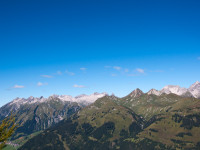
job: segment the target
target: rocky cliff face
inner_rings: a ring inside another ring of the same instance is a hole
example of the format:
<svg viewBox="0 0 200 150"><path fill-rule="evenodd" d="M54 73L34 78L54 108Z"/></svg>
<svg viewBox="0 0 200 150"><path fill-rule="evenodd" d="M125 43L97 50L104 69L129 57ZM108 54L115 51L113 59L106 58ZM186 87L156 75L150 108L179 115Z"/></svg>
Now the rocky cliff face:
<svg viewBox="0 0 200 150"><path fill-rule="evenodd" d="M193 84L192 84L188 90L191 91L189 92L193 94L192 95L196 98L200 98L200 82L198 81L197 81Z"/></svg>

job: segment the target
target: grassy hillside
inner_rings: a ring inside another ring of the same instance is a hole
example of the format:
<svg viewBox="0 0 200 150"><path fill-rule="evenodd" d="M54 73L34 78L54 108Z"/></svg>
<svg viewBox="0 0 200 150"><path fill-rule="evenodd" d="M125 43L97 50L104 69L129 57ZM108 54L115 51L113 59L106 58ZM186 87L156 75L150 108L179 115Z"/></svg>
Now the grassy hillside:
<svg viewBox="0 0 200 150"><path fill-rule="evenodd" d="M153 95L141 94L133 98L129 95L121 99L113 96L106 96L98 100L94 103L86 107L73 116L69 119L66 119L54 126L48 129L31 139L20 148L20 150L37 149L46 149L50 150L57 149L64 149L77 150L88 149L86 150L94 149L98 150L107 149L119 149L123 150L125 149L129 150L136 149L153 149L151 150L160 149L198 149L200 146L200 141L199 137L200 133L200 100L193 98L185 98L173 94L157 96Z"/></svg>
<svg viewBox="0 0 200 150"><path fill-rule="evenodd" d="M173 105L173 107L171 111L164 114L160 116L160 120L155 122L145 129L140 133L138 135L139 138L146 138L151 139L151 140L160 142L167 145L175 148L186 149L198 149L200 145L200 141L199 137L200 133L200 100L196 99L190 100L192 99L183 99Z"/></svg>
<svg viewBox="0 0 200 150"><path fill-rule="evenodd" d="M144 138L136 144L129 140L131 138L135 138L138 133L142 131L146 123L141 117L136 114L130 109L117 104L112 97L107 96L97 100L97 101L93 104L81 110L78 114L74 115L72 119L64 120L54 127L46 130L44 132L28 141L28 142L20 148L24 150L33 149L49 149L47 150L56 149L69 149L73 150L82 149L102 149L122 149L130 147L131 148L144 148L151 147L152 150L156 147L164 148L165 146L160 143L151 141L151 140Z"/></svg>
<svg viewBox="0 0 200 150"><path fill-rule="evenodd" d="M177 107L176 103L182 100L192 100L195 98L184 98L174 94L163 94L160 96L144 94L138 97L131 97L130 93L129 95L123 98L119 99L116 100L117 103L121 105L125 106L129 108L139 115L141 115L145 120L149 120L151 118L155 115L161 114L172 110ZM182 105L188 105L185 103L181 105L180 107L181 109Z"/></svg>

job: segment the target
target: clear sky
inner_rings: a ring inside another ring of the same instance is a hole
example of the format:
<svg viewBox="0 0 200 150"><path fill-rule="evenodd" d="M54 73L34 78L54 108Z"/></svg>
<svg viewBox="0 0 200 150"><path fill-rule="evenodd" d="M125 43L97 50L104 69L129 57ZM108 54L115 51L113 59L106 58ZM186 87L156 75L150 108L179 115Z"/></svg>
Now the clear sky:
<svg viewBox="0 0 200 150"><path fill-rule="evenodd" d="M179 85L183 87L188 87L200 78L200 0L109 0L4 0L0 0L0 106L8 102L17 97L42 96L47 97L53 94L65 94L75 96L81 94L90 94L94 92L102 92L113 93L118 96L122 97L128 94L137 87L146 92L152 88L160 89L166 85Z"/></svg>

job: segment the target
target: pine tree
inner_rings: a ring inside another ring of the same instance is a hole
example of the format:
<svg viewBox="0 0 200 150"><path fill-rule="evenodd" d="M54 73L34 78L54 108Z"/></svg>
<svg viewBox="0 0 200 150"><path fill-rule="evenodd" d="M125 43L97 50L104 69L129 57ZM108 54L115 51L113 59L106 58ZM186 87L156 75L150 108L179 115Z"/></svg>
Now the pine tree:
<svg viewBox="0 0 200 150"><path fill-rule="evenodd" d="M11 115L3 120L0 125L0 150L5 146L6 142L10 136L14 133L18 126L15 122L15 116L11 114Z"/></svg>

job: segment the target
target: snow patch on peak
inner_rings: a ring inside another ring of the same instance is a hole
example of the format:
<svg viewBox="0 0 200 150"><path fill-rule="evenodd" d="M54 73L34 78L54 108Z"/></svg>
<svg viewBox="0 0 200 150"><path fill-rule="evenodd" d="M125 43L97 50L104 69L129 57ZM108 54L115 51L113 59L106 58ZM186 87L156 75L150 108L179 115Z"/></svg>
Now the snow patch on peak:
<svg viewBox="0 0 200 150"><path fill-rule="evenodd" d="M77 103L81 103L86 105L90 104L94 102L99 98L103 97L107 94L105 93L94 93L90 95L83 95L76 97L75 96L75 100Z"/></svg>
<svg viewBox="0 0 200 150"><path fill-rule="evenodd" d="M28 98L27 99L23 98L18 98L18 97L8 104L11 105L15 105L16 108L20 108L21 105L27 104L31 104L47 102L54 99L59 99L64 102L76 102L83 105L88 105L94 102L99 98L103 97L108 94L104 92L105 93L97 93L97 92L90 95L86 95L84 94L74 97L73 97L69 95L52 95L47 98L45 98L42 96L38 98L31 96Z"/></svg>
<svg viewBox="0 0 200 150"><path fill-rule="evenodd" d="M161 93L165 93L168 94L172 93L178 95L182 95L187 92L189 91L185 88L179 87L181 86L173 85L167 85L169 86L165 86L161 91Z"/></svg>
<svg viewBox="0 0 200 150"><path fill-rule="evenodd" d="M76 99L87 96L86 94L82 94L77 96L74 98Z"/></svg>
<svg viewBox="0 0 200 150"><path fill-rule="evenodd" d="M76 99L69 95L61 95L57 97L63 101L69 101L74 102L75 100L73 99Z"/></svg>
<svg viewBox="0 0 200 150"><path fill-rule="evenodd" d="M152 89L148 92L146 93L149 94L160 95L164 93L167 94L173 93L174 94L185 97L191 97L200 98L200 82L198 81L195 82L195 83L191 85L188 89L186 88L181 87L177 85L169 85L165 86L162 90L158 91L154 89Z"/></svg>

